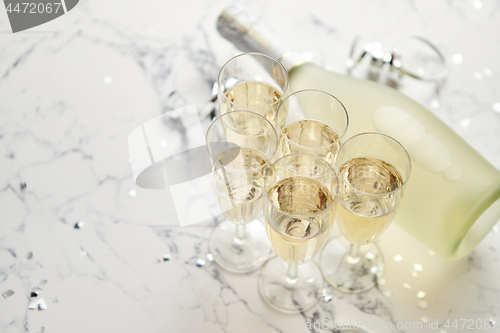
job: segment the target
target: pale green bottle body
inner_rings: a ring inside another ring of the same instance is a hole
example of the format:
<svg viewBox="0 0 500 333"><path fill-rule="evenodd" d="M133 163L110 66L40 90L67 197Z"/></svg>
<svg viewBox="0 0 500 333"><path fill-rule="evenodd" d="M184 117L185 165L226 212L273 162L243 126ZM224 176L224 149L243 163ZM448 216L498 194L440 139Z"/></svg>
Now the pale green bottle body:
<svg viewBox="0 0 500 333"><path fill-rule="evenodd" d="M500 218L500 172L442 121L422 105L392 88L375 82L355 78L334 73L312 63L305 63L290 69L289 74L292 91L312 88L326 91L337 97L345 106L349 115L349 127L345 139L362 132L380 132L390 135L403 144L408 151L412 161L412 171L405 193L397 212L394 221L412 235L441 256L451 259L458 259L473 250L488 233Z"/></svg>

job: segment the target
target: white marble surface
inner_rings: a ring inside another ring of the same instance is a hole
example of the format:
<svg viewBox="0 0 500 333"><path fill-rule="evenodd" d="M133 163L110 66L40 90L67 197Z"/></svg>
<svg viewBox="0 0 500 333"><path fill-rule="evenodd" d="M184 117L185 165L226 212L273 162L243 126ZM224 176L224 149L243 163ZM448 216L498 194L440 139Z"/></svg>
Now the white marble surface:
<svg viewBox="0 0 500 333"><path fill-rule="evenodd" d="M166 192L141 190L134 183L128 159L127 135L143 122L172 109L194 103L201 109L210 97L211 84L220 66L238 51L217 33L215 23L218 13L232 1L104 1L81 1L71 12L54 21L21 33L11 34L5 10L0 9L0 292L15 291L11 297L0 297L0 332L320 332L332 330L306 329L304 324L327 320L337 323L361 320L372 324L371 332L464 332L461 319L500 322L500 234L494 230L468 257L452 263L434 255L394 224L380 241L388 262L384 285L358 296L343 295L329 290L333 298L300 315L283 315L265 305L258 295L255 273L243 276L227 273L212 263L197 268L196 259L207 257L206 241L212 224L183 228L177 227ZM298 49L314 53L317 61L344 73L347 52L355 35L372 38L393 33L423 36L433 41L441 49L450 67L450 77L438 96L433 92L416 96L496 166L500 169L500 4L495 0L455 1L326 1L256 1L246 4L249 9L257 12L278 35ZM441 324L458 320L459 328L404 328L421 322L424 316ZM44 299L46 310L28 309L30 301ZM426 309L417 308L419 291L425 291ZM402 329L376 328L389 322L404 324ZM422 264L422 271L412 275L414 263ZM42 290L37 298L29 298L37 286ZM77 221L85 221L82 229L73 228ZM401 263L392 260L397 253L403 256ZM500 332L499 324L494 328L480 332ZM161 260L168 253L170 261Z"/></svg>

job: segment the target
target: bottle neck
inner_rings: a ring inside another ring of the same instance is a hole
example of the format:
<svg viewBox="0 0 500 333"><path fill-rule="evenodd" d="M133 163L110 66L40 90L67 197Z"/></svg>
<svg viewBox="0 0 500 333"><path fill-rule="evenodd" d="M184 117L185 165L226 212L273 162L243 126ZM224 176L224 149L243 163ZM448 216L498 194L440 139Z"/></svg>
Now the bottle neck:
<svg viewBox="0 0 500 333"><path fill-rule="evenodd" d="M243 8L237 5L232 5L224 9L219 16L217 23L217 28L221 35L234 44L240 50L246 52L258 52L266 54L280 61L286 69L288 71L305 62L305 61L299 53L295 52L285 43L275 36L262 22L256 15L247 11Z"/></svg>

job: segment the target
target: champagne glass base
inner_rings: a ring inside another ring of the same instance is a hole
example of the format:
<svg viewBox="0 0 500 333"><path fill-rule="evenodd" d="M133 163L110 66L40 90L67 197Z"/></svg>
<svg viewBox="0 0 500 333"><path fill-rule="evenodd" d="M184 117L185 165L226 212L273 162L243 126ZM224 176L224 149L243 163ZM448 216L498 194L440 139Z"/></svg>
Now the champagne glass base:
<svg viewBox="0 0 500 333"><path fill-rule="evenodd" d="M235 238L237 225L226 220L221 222L213 228L208 240L208 248L216 263L226 270L236 273L246 273L254 271L261 267L269 257L271 248L265 227L261 221L256 220L244 225L245 231L245 236L243 240Z"/></svg>
<svg viewBox="0 0 500 333"><path fill-rule="evenodd" d="M282 312L289 313L296 313L304 311L314 306L319 300L323 291L323 279L320 270L315 264L310 262L298 266L298 277L297 282L293 284L287 283L286 278L288 265L279 259L275 258L266 263L260 273L258 280L259 291L264 300L272 307Z"/></svg>
<svg viewBox="0 0 500 333"><path fill-rule="evenodd" d="M377 244L368 244L360 247L358 261L354 260L349 254L351 243L346 240L342 237L338 236L326 244L321 254L320 263L321 270L326 281L334 288L345 293L358 293L366 291L370 289L376 285L383 274L384 268L384 261L382 253Z"/></svg>

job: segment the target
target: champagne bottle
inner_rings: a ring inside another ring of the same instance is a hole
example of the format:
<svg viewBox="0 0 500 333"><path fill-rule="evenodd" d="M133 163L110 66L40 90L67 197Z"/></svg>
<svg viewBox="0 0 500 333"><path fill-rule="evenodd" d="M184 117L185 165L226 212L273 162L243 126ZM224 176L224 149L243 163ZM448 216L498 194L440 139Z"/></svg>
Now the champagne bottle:
<svg viewBox="0 0 500 333"><path fill-rule="evenodd" d="M396 223L432 250L443 257L454 260L465 256L481 242L500 218L500 172L428 109L395 89L376 82L354 78L330 71L314 63L305 61L272 34L256 16L237 6L231 6L224 9L220 15L217 24L220 33L244 52L253 51L265 53L281 61L289 73L291 92L303 89L319 89L330 93L338 98L345 106L349 114L350 122L345 138L363 132L378 132L386 134L398 140L408 151L412 160L412 172L404 197L394 219Z"/></svg>

